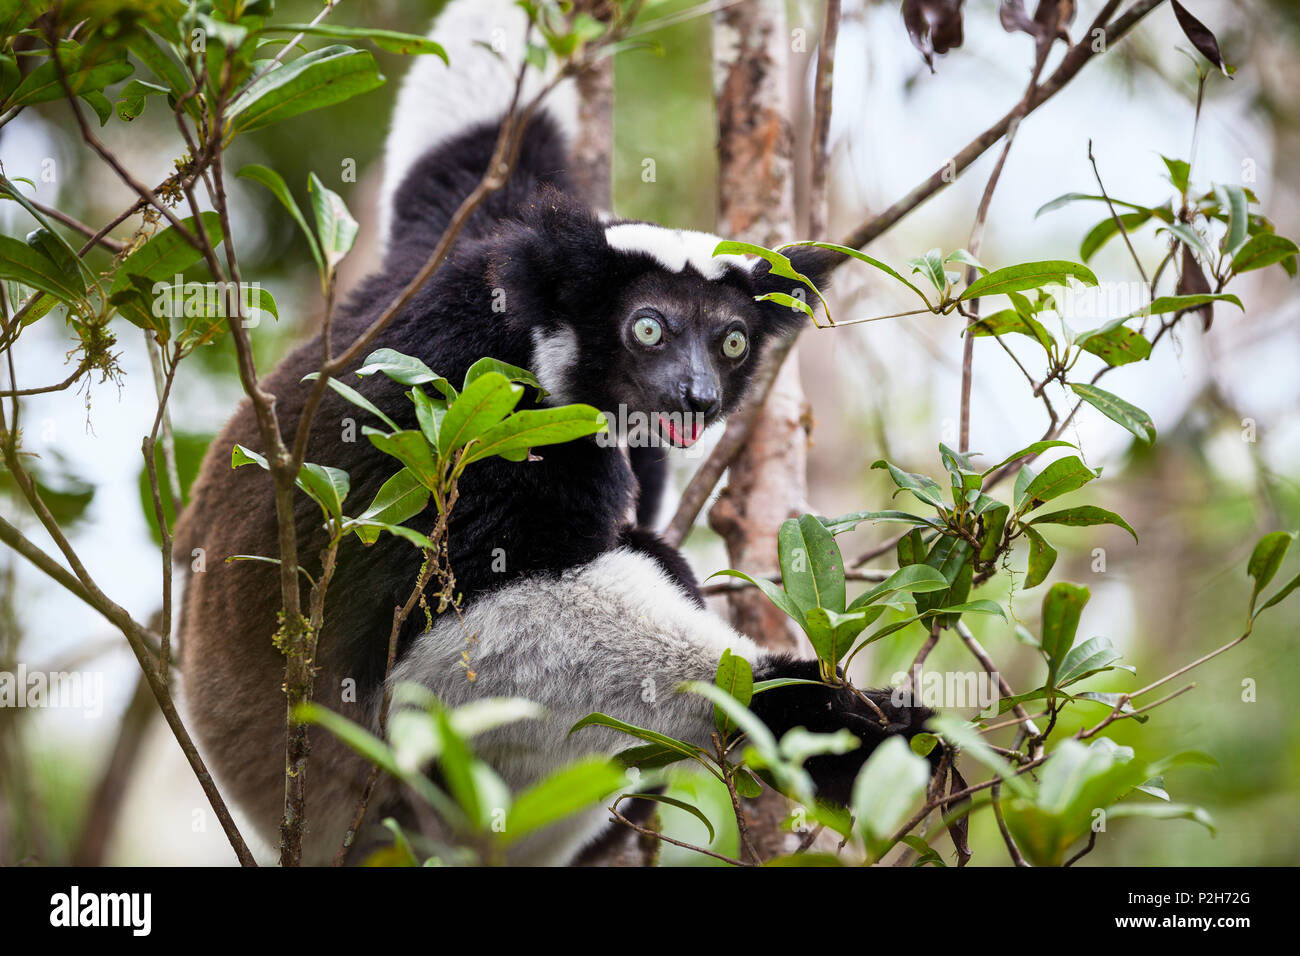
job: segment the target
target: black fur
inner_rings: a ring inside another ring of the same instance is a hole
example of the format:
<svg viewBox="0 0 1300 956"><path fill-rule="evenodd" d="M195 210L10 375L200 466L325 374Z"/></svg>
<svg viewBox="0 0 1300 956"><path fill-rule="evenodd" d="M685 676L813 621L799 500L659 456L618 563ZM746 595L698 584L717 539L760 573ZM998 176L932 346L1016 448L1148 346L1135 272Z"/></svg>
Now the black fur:
<svg viewBox="0 0 1300 956"><path fill-rule="evenodd" d="M924 724L934 713L925 707L899 707L892 702L890 689L860 691L876 705L880 713L864 702L850 688L802 684L770 689L754 696L750 708L778 738L791 728L802 727L812 732L831 733L846 727L861 739L863 745L844 754L822 754L807 759L805 768L813 779L818 797L839 805L848 805L855 778L872 751L888 737L901 734L909 740L924 729ZM783 655L771 658L754 675L755 681L781 678L820 681L819 663ZM941 744L930 753L931 766L935 768L942 751ZM887 722L882 725L880 714Z"/></svg>
<svg viewBox="0 0 1300 956"><path fill-rule="evenodd" d="M642 527L653 528L659 512L667 480L667 462L666 449L662 446L638 446L629 449L630 462L638 483L638 493L636 513L637 524Z"/></svg>

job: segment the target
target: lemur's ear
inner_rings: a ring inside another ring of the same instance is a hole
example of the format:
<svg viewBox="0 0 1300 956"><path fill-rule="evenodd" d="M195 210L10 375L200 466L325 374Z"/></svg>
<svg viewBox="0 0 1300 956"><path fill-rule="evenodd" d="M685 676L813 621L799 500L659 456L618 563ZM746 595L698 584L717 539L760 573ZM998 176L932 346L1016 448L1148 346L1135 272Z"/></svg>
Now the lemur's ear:
<svg viewBox="0 0 1300 956"><path fill-rule="evenodd" d="M490 258L488 279L492 286L505 290L507 314L534 316L566 314L585 309L600 296L599 282L608 275L607 260L609 253L600 223L590 211L557 192L543 191L537 200L524 210L522 216L497 235L497 246Z"/></svg>
<svg viewBox="0 0 1300 956"><path fill-rule="evenodd" d="M824 292L831 272L844 257L839 253L814 246L802 245L783 250L793 269L806 277L820 290ZM768 264L764 262L754 270L754 282L757 295L778 292L798 298L817 308L817 297L803 283L785 277L773 275ZM769 301L764 304L778 331L786 334L800 328L806 319L804 312L786 305Z"/></svg>

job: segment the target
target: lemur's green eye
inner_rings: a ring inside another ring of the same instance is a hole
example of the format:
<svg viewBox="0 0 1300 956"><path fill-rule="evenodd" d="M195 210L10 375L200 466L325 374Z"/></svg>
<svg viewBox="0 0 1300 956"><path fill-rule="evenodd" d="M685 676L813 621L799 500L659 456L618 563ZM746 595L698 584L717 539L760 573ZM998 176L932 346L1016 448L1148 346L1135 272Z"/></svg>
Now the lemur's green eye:
<svg viewBox="0 0 1300 956"><path fill-rule="evenodd" d="M745 352L747 345L747 341L744 333L738 330L734 330L726 336L723 342L722 347L723 354L729 358L735 359L741 357Z"/></svg>
<svg viewBox="0 0 1300 956"><path fill-rule="evenodd" d="M651 346L658 344L662 337L662 329L660 323L653 318L643 317L637 320L634 325L634 333L638 341L644 345Z"/></svg>

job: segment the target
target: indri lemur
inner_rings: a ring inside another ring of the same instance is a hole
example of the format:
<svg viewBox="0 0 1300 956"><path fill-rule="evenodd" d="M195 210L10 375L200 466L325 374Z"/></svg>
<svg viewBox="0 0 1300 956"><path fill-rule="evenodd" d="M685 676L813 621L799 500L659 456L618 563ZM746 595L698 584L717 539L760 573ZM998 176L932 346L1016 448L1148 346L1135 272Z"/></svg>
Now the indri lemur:
<svg viewBox="0 0 1300 956"><path fill-rule="evenodd" d="M707 746L714 724L710 702L674 691L684 680L711 680L724 648L750 660L757 678L816 676L816 665L766 653L705 608L694 576L682 556L628 518L653 514L662 482L660 457L587 439L538 449L538 461L485 459L466 469L450 526L450 558L463 599L464 625L448 612L429 630L418 611L407 620L392 681L418 681L451 706L485 696L523 696L547 707L548 719L516 723L477 739L478 752L516 789L586 752L617 752L635 741L601 728L566 736L571 723L596 710ZM714 422L737 406L768 343L795 330L799 314L754 296L791 287L760 260L711 256L718 237L598 216L576 200L567 169L574 93L562 87L528 127L508 183L475 212L443 266L374 344L416 356L455 383L477 358L489 356L533 370L554 403L586 402L602 410L668 414L662 437L679 446L698 439L698 430L667 422ZM277 569L262 562L224 562L232 554L278 554L274 500L264 471L230 466L232 444L262 445L247 399L212 445L179 530L182 548L205 548L207 571L189 575L181 623L185 693L197 735L218 779L262 835L274 843L284 793L284 659L272 643L280 600ZM362 283L333 320L335 349L343 348L380 314L427 259L454 211L483 175L514 85L515 67L473 41L518 42L524 14L511 3L461 0L450 5L433 30L452 56L450 69L433 57L419 57L401 92L386 153L386 253L381 269ZM422 561L410 543L384 534L370 547L351 537L341 550L319 641L316 699L357 722L376 723L393 609L408 597ZM847 727L862 737L863 747L844 755L817 757L807 764L822 796L843 802L861 762L888 733L916 734L927 712L891 707L886 692L871 692L890 726L848 692L801 684L756 695L753 709L778 735L795 725L822 732ZM368 767L327 732L315 730L309 768L307 861L325 862L339 846ZM330 391L313 421L307 460L343 468L351 475L350 507L363 508L398 466L364 439L345 440L343 422L367 417ZM322 351L318 339L300 346L264 381L285 434L293 434ZM521 844L513 860L532 863L566 863L609 826L606 810L598 806ZM419 427L402 387L380 376L362 379L347 380L406 429ZM325 539L317 506L302 495L295 504L300 561L314 574ZM797 269L816 280L829 270L828 254L806 247L791 255ZM370 819L403 812L395 786L375 796ZM433 526L432 508L407 524L424 532ZM468 649L477 680L468 681L461 651Z"/></svg>

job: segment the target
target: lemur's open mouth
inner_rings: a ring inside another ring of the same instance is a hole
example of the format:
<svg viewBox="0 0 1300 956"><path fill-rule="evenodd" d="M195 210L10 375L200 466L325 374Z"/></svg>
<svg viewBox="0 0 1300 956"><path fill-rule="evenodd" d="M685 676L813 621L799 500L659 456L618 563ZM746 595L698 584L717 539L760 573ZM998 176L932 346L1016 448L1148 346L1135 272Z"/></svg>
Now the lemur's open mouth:
<svg viewBox="0 0 1300 956"><path fill-rule="evenodd" d="M672 444L684 448L690 447L698 440L705 427L704 416L695 414L667 415L659 412L657 419L661 429Z"/></svg>

